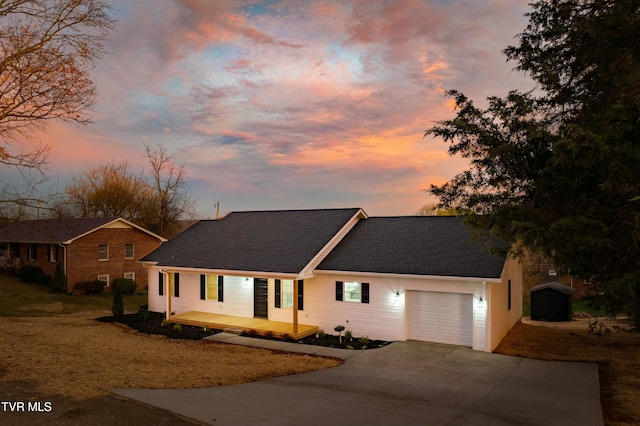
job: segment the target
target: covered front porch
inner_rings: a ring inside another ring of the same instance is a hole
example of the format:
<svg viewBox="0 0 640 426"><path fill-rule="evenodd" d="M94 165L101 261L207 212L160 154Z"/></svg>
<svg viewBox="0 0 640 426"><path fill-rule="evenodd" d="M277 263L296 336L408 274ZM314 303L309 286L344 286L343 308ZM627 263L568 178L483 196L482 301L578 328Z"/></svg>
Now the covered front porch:
<svg viewBox="0 0 640 426"><path fill-rule="evenodd" d="M295 340L317 333L319 327L314 325L298 324L295 328L293 323L274 321L262 318L250 318L219 314L195 311L189 311L178 314L171 315L168 321L185 325L189 325L223 330L228 329L238 330L250 333L254 332L260 335L273 335L274 337L283 338L287 336ZM293 330L297 327L297 331Z"/></svg>

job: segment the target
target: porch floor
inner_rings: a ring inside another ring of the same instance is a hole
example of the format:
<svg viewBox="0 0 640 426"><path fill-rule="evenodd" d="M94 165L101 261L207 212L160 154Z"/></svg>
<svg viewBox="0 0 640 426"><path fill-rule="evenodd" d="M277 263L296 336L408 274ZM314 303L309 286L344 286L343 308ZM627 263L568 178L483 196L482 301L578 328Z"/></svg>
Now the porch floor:
<svg viewBox="0 0 640 426"><path fill-rule="evenodd" d="M182 313L172 315L170 319L171 323L204 327L205 326L216 329L235 329L247 332L252 331L260 335L266 335L270 333L275 337L283 338L286 335L294 339L299 339L314 334L318 331L318 326L298 324L298 333L293 333L293 323L274 321L261 318L249 318L195 311L189 311Z"/></svg>

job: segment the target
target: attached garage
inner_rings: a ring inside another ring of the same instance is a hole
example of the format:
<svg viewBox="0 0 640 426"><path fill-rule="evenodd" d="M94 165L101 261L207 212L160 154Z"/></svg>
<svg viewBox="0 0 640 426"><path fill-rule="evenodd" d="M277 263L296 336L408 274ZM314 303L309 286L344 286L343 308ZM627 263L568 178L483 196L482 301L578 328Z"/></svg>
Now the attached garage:
<svg viewBox="0 0 640 426"><path fill-rule="evenodd" d="M408 325L409 339L473 347L473 296L469 294L421 291L409 291L407 295L408 309Z"/></svg>

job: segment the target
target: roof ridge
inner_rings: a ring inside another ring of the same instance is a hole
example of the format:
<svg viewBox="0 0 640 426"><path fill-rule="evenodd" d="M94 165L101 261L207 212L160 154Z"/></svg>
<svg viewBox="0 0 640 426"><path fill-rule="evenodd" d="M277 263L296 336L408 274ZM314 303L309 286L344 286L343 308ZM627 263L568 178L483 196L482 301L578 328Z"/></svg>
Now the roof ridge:
<svg viewBox="0 0 640 426"><path fill-rule="evenodd" d="M287 209L265 210L246 210L232 211L228 214L235 213L261 213L284 212L298 212L327 211L350 210L360 210L360 207L346 207L342 208L330 208L308 209Z"/></svg>

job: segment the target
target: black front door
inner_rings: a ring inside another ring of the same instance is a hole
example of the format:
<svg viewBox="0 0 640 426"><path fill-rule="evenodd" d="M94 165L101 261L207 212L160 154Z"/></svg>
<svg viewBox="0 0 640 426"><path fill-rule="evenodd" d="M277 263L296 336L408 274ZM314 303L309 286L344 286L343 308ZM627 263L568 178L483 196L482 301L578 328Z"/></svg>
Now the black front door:
<svg viewBox="0 0 640 426"><path fill-rule="evenodd" d="M264 278L254 278L254 317L259 318L268 318L268 280Z"/></svg>

